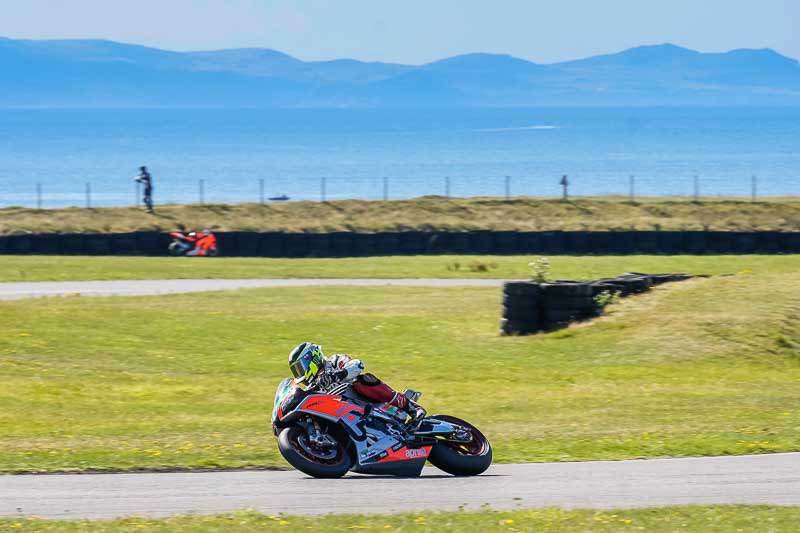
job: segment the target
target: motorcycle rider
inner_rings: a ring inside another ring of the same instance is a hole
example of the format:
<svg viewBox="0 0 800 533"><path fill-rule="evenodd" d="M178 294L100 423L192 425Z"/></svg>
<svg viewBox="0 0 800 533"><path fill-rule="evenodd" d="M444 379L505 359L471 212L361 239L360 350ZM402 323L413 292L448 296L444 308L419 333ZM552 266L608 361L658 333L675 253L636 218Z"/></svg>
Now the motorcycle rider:
<svg viewBox="0 0 800 533"><path fill-rule="evenodd" d="M329 358L324 357L321 346L310 342L302 342L293 349L289 356L289 366L296 383L306 388L313 388L320 385L325 387L338 383L352 383L353 389L360 395L376 403L387 403L404 411L411 416L410 426L414 426L426 416L426 411L415 402L422 394L407 388L403 393L399 393L372 374L363 372L365 363L346 354L335 354Z"/></svg>
<svg viewBox="0 0 800 533"><path fill-rule="evenodd" d="M207 256L212 247L216 246L216 238L211 231L207 229L203 229L202 232L193 232L189 233L186 240L194 244L196 247L185 255L189 256Z"/></svg>

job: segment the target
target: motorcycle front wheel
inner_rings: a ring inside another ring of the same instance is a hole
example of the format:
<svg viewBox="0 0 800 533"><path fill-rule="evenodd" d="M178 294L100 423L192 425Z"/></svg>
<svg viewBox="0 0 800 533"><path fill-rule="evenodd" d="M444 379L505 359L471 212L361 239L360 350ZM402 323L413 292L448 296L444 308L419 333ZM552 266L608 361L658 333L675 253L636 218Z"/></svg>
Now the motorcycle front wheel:
<svg viewBox="0 0 800 533"><path fill-rule="evenodd" d="M295 468L310 476L317 478L339 478L345 475L351 468L353 463L343 444L337 438L335 447L320 448L313 444L304 428L297 426L292 426L282 430L278 438L278 447L283 457Z"/></svg>
<svg viewBox="0 0 800 533"><path fill-rule="evenodd" d="M468 430L472 437L471 442L463 443L453 441L441 440L434 445L428 458L431 464L443 471L456 476L470 476L479 475L489 468L492 462L492 449L488 440L477 428L465 421L448 415L433 415L432 418L458 425Z"/></svg>

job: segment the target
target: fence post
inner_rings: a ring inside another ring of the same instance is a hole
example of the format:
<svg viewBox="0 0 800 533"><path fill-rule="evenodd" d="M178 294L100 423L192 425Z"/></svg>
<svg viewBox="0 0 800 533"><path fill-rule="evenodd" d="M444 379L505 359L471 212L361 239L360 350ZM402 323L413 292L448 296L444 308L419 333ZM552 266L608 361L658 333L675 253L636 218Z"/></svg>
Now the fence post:
<svg viewBox="0 0 800 533"><path fill-rule="evenodd" d="M262 178L260 179L259 180L259 200L260 204L264 204L264 179Z"/></svg>
<svg viewBox="0 0 800 533"><path fill-rule="evenodd" d="M321 177L320 182L320 192L321 200L322 202L326 202L326 179L325 177Z"/></svg>
<svg viewBox="0 0 800 533"><path fill-rule="evenodd" d="M86 182L85 186L86 206L87 209L91 208L91 186L90 182Z"/></svg>
<svg viewBox="0 0 800 533"><path fill-rule="evenodd" d="M635 176L630 174L629 179L629 198L631 203L635 203Z"/></svg>
<svg viewBox="0 0 800 533"><path fill-rule="evenodd" d="M696 174L694 177L694 192L693 197L694 195L694 201L697 202L699 201L699 178Z"/></svg>
<svg viewBox="0 0 800 533"><path fill-rule="evenodd" d="M505 199L508 200L510 199L510 176L505 176Z"/></svg>
<svg viewBox="0 0 800 533"><path fill-rule="evenodd" d="M42 188L41 183L37 183L36 186L36 193L37 199L36 201L37 209L40 210L42 209Z"/></svg>
<svg viewBox="0 0 800 533"><path fill-rule="evenodd" d="M199 179L198 182L198 186L199 202L201 205L204 204L204 179Z"/></svg>
<svg viewBox="0 0 800 533"><path fill-rule="evenodd" d="M389 182L388 177L384 177L383 180L383 199L384 201L388 201L389 193Z"/></svg>
<svg viewBox="0 0 800 533"><path fill-rule="evenodd" d="M445 196L446 198L450 198L450 177L448 176L446 177L445 178Z"/></svg>
<svg viewBox="0 0 800 533"><path fill-rule="evenodd" d="M567 175L563 175L563 176L559 183L562 187L562 199L567 201L568 197L568 187L569 183Z"/></svg>
<svg viewBox="0 0 800 533"><path fill-rule="evenodd" d="M755 202L757 199L757 177L756 175L752 175L751 180L751 201Z"/></svg>

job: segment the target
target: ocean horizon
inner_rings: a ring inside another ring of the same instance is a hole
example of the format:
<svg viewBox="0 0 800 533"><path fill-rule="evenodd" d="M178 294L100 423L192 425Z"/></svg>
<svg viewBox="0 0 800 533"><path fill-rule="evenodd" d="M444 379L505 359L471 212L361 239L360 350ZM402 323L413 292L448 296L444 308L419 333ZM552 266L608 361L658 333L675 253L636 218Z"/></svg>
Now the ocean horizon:
<svg viewBox="0 0 800 533"><path fill-rule="evenodd" d="M577 196L628 195L632 183L636 196L675 196L750 197L755 183L757 196L800 196L800 107L769 107L549 108L373 109L0 109L0 207L17 206L36 207L40 190L42 207L85 206L88 183L92 207L135 205L137 200L134 178L142 164L153 173L156 203L219 203L252 202L286 194L291 200L408 198L428 195L560 197L562 176L568 176L570 194Z"/></svg>

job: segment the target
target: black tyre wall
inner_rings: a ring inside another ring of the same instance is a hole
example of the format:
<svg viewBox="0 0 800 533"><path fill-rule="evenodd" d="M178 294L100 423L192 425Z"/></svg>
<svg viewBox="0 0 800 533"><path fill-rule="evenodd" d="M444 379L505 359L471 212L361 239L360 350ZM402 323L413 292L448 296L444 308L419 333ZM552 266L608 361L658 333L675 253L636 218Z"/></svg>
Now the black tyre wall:
<svg viewBox="0 0 800 533"><path fill-rule="evenodd" d="M539 284L531 282L505 282L503 289L503 311L500 326L500 332L504 335L526 334L536 332L540 326L540 307L541 289Z"/></svg>
<svg viewBox="0 0 800 533"><path fill-rule="evenodd" d="M268 232L216 232L222 256L299 257L332 257L440 254L594 254L603 255L641 253L680 254L684 253L697 254L800 253L800 232L650 231L637 232L629 231L603 232L573 231L518 232L514 231L480 231L467 232L424 231L366 233L337 232L320 234ZM0 253L23 254L166 255L170 238L168 233L152 231L117 234L32 234L0 236Z"/></svg>
<svg viewBox="0 0 800 533"><path fill-rule="evenodd" d="M140 253L139 251L136 233L120 233L120 234L111 234L111 253L114 255L136 255Z"/></svg>
<svg viewBox="0 0 800 533"><path fill-rule="evenodd" d="M311 242L311 235L302 233L288 233L284 235L285 253L285 257L300 258L308 256L309 243Z"/></svg>
<svg viewBox="0 0 800 533"><path fill-rule="evenodd" d="M258 256L259 254L260 243L259 234L255 232L236 232L235 235L236 249L235 247L236 254L228 252L228 255L238 255L248 257ZM218 245L221 250L228 250L224 243L218 240Z"/></svg>
<svg viewBox="0 0 800 533"><path fill-rule="evenodd" d="M259 255L267 257L285 257L284 234L277 232L267 232L259 234ZM223 254L227 253L223 248L222 250Z"/></svg>
<svg viewBox="0 0 800 533"><path fill-rule="evenodd" d="M378 255L385 256L398 255L400 252L400 243L399 234L395 232L383 232L375 235L375 247Z"/></svg>

